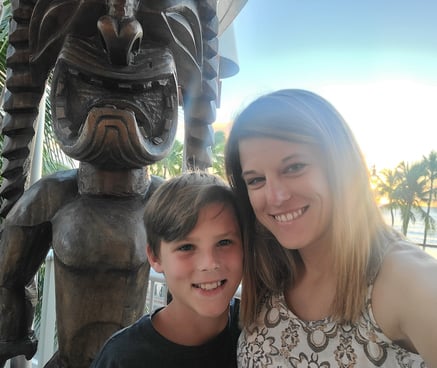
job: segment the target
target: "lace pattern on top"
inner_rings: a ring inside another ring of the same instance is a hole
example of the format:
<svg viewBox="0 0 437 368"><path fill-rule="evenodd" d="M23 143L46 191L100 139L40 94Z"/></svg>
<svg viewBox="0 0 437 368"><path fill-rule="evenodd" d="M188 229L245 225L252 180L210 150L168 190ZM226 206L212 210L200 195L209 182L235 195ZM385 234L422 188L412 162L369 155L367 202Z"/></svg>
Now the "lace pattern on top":
<svg viewBox="0 0 437 368"><path fill-rule="evenodd" d="M369 287L366 307L358 322L354 324L340 324L328 318L316 321L304 321L300 319L288 309L283 294L269 297L262 308L258 321L247 330L243 331L239 339L238 348L238 366L243 368L298 367L321 367L325 368L336 367L348 368L359 367L386 367L390 368L403 367L414 368L418 367L425 368L424 360L417 354L411 353L394 343L384 335L374 318L371 306L371 295L372 287Z"/></svg>

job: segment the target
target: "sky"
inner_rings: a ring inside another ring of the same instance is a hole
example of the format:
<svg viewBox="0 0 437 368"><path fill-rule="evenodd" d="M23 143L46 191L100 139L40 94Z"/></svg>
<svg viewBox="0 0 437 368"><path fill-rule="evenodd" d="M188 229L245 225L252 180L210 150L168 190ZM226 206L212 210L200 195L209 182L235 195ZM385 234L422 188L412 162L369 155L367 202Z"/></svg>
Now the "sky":
<svg viewBox="0 0 437 368"><path fill-rule="evenodd" d="M318 93L332 103L349 124L359 143L369 166L375 165L376 169L393 168L402 161L415 162L437 148L437 0L371 0L361 1L339 0L249 0L233 23L236 39L240 71L236 76L222 80L221 103L214 126L219 127L232 120L242 107L260 94L283 88L302 88Z"/></svg>

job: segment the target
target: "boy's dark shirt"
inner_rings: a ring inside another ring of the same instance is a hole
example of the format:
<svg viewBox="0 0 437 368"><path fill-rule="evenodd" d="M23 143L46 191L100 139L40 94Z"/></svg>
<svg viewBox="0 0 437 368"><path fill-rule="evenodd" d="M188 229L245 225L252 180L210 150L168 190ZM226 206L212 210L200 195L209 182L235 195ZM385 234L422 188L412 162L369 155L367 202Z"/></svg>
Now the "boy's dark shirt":
<svg viewBox="0 0 437 368"><path fill-rule="evenodd" d="M114 368L119 367L140 368L207 368L233 368L237 367L236 358L236 352L237 342L240 332L238 325L239 300L235 299L231 301L230 318L227 327L217 336L206 344L199 346L184 346L171 342L162 336L153 328L150 315L146 315L130 326L114 334L105 344L90 368Z"/></svg>

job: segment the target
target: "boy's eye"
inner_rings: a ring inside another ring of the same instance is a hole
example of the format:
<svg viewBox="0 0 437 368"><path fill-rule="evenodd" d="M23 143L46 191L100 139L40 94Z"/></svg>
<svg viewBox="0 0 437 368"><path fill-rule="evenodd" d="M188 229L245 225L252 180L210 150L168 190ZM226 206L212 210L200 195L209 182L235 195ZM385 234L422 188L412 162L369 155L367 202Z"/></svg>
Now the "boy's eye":
<svg viewBox="0 0 437 368"><path fill-rule="evenodd" d="M189 251L193 249L195 247L191 244L187 243L187 244L180 245L177 249L179 251Z"/></svg>
<svg viewBox="0 0 437 368"><path fill-rule="evenodd" d="M220 240L218 243L219 246L224 246L229 245L233 242L229 239L222 239L224 240Z"/></svg>

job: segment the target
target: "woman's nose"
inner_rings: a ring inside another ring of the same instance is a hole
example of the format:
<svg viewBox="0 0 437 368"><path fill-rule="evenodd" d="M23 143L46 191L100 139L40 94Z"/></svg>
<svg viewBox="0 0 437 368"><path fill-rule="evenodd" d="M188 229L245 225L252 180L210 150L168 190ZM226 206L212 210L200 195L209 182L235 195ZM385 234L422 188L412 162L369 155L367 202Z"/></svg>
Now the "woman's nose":
<svg viewBox="0 0 437 368"><path fill-rule="evenodd" d="M281 179L267 179L266 184L266 197L267 203L274 206L278 206L291 197L291 193L289 188L286 185Z"/></svg>

